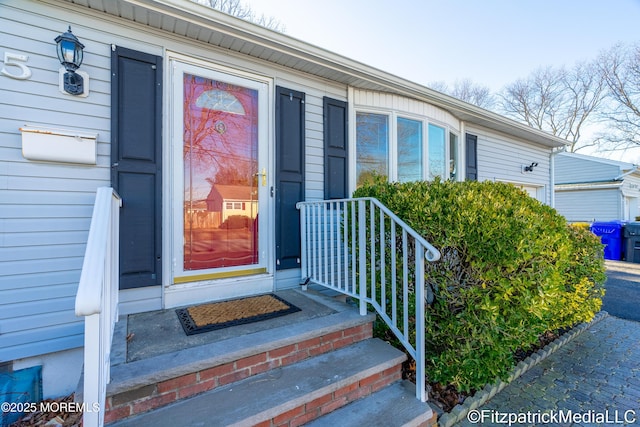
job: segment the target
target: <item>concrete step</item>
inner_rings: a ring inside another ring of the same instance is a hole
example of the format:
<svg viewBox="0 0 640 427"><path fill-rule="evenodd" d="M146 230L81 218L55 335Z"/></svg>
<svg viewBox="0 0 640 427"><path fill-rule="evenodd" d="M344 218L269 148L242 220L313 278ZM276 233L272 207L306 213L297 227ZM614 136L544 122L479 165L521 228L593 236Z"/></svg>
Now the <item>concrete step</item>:
<svg viewBox="0 0 640 427"><path fill-rule="evenodd" d="M338 409L305 425L307 427L323 427L328 426L339 427L360 427L364 426L371 427L428 427L435 426L437 422L437 416L428 403L420 402L415 396L415 384L406 381L396 382L373 394Z"/></svg>
<svg viewBox="0 0 640 427"><path fill-rule="evenodd" d="M112 356L111 382L108 386L107 393L105 422L112 422L152 410L269 370L285 366L371 338L374 315L360 316L353 307L318 296L314 303L327 304L331 309L328 314L294 322L284 318L272 319L272 327L258 332L251 329L251 325L234 327L224 339L126 363L123 349L116 352L121 355L114 365ZM126 326L117 325L121 330L116 332L123 344L126 340ZM304 310L313 310L302 300L298 299L293 302ZM305 299L315 299L313 294L304 294ZM292 300L294 295L287 295Z"/></svg>
<svg viewBox="0 0 640 427"><path fill-rule="evenodd" d="M379 339L369 339L287 366L271 370L163 407L158 409L113 423L111 427L140 426L262 426L301 425L379 390L401 379L401 363L406 359L405 354Z"/></svg>

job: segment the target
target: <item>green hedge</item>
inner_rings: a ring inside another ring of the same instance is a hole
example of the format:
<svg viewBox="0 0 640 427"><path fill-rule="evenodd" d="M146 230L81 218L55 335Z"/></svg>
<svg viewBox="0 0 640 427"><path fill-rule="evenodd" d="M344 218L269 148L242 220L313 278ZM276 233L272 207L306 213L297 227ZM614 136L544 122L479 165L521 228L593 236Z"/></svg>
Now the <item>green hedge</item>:
<svg viewBox="0 0 640 427"><path fill-rule="evenodd" d="M426 281L432 285L434 297L426 310L427 367L428 381L455 385L460 391L469 391L506 376L514 363L513 354L519 349L526 350L536 344L542 333L572 326L578 322L589 321L600 310L605 278L602 246L599 239L586 230L569 226L564 218L553 209L528 196L525 192L509 184L486 182L436 182L387 183L380 179L358 189L353 197L375 197L384 204L442 252L441 261L427 264Z"/></svg>

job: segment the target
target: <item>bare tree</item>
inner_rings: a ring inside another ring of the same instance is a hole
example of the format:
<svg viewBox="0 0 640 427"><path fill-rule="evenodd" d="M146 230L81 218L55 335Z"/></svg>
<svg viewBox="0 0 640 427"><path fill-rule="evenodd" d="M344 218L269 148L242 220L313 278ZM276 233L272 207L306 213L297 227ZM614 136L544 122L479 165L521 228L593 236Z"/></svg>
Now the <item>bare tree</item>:
<svg viewBox="0 0 640 427"><path fill-rule="evenodd" d="M593 63L579 63L571 69L546 67L536 70L528 78L519 80L505 87L500 95L500 106L501 112L532 127L549 132L570 142L570 151L576 151L587 146L597 144L597 141L587 142L580 140L585 127L596 120L596 113L603 101L605 82L595 62Z"/></svg>
<svg viewBox="0 0 640 427"><path fill-rule="evenodd" d="M212 8L236 17L262 26L269 29L280 32L285 32L285 26L278 20L274 17L262 14L258 16L251 8L251 7L240 0L191 0L206 5Z"/></svg>
<svg viewBox="0 0 640 427"><path fill-rule="evenodd" d="M640 146L640 44L626 48L623 44L618 44L600 55L598 64L606 82L607 94L607 107L602 113L607 125L607 131L600 137L609 144L611 149L623 149Z"/></svg>
<svg viewBox="0 0 640 427"><path fill-rule="evenodd" d="M493 108L495 104L495 98L494 96L489 88L475 83L471 79L455 80L453 87L449 87L445 82L441 81L433 82L428 86L433 89L474 105L487 109Z"/></svg>

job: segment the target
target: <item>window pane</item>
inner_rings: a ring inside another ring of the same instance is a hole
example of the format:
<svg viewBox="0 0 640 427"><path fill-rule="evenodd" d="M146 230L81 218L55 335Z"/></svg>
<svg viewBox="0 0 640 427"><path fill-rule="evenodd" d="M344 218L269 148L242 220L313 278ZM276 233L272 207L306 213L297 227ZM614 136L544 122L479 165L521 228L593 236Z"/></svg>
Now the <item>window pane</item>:
<svg viewBox="0 0 640 427"><path fill-rule="evenodd" d="M184 74L184 104L183 108L184 142L184 270L197 270L257 264L258 260L257 215L258 202L256 174L258 170L258 94L256 90L193 75ZM243 201L248 209L241 209Z"/></svg>
<svg viewBox="0 0 640 427"><path fill-rule="evenodd" d="M420 180L423 178L422 167L422 122L403 118L398 118L397 123L398 167L398 181L403 182Z"/></svg>
<svg viewBox="0 0 640 427"><path fill-rule="evenodd" d="M458 146L458 136L450 132L449 137L449 147L450 145L449 154L449 170L450 174L449 175L450 179L455 181L457 178L457 174L458 164L457 160Z"/></svg>
<svg viewBox="0 0 640 427"><path fill-rule="evenodd" d="M445 178L449 176L445 174L446 153L445 148L445 129L431 124L428 127L428 144L429 166L429 179L433 179L437 176Z"/></svg>
<svg viewBox="0 0 640 427"><path fill-rule="evenodd" d="M382 176L388 176L388 117L384 115L365 113L357 113L356 120L356 174L358 187L371 179L373 175L377 173Z"/></svg>

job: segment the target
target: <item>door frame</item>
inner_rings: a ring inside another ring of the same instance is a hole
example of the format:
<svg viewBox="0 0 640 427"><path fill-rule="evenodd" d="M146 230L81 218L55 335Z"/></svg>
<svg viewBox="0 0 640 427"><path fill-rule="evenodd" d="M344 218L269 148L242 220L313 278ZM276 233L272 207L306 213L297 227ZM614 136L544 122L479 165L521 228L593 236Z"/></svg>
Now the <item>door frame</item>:
<svg viewBox="0 0 640 427"><path fill-rule="evenodd" d="M168 120L165 172L167 178L166 189L170 201L165 207L166 250L173 262L164 264L167 268L163 293L163 306L167 308L196 303L270 292L275 289L274 226L274 203L269 191L274 184L273 114L274 84L271 78L223 66L176 53L166 52L166 108ZM183 261L183 236L183 176L182 128L180 116L183 110L181 105L182 73L191 70L203 76L257 89L259 93L259 155L260 169L267 168L266 187L259 181L259 212L265 214L259 216L259 266L255 268L228 268L215 272L210 271L185 273L181 265Z"/></svg>

